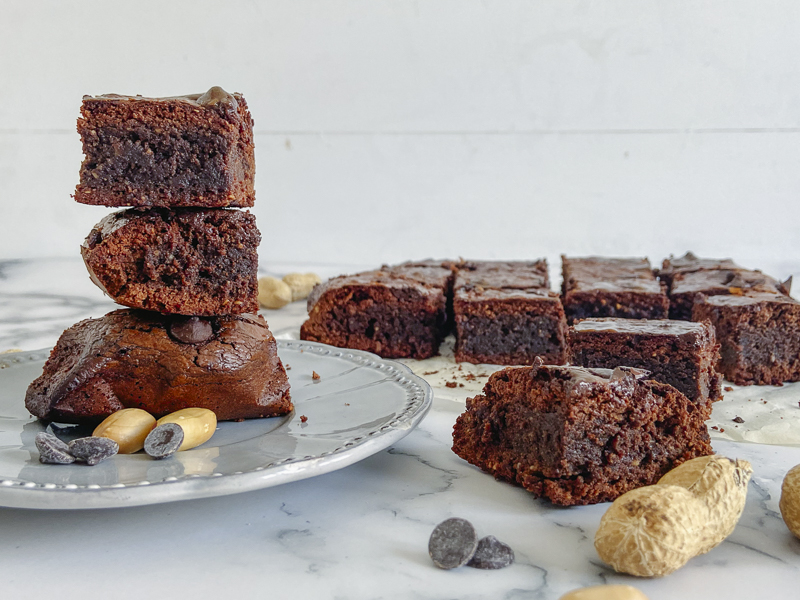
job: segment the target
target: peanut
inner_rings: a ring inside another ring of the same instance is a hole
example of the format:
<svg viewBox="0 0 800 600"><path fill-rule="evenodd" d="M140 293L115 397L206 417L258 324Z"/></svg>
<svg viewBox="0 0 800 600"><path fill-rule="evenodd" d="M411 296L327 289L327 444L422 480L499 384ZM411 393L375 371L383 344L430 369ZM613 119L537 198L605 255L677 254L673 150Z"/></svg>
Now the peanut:
<svg viewBox="0 0 800 600"><path fill-rule="evenodd" d="M18 348L11 348L6 350L0 351L0 354L8 354L22 352L22 350Z"/></svg>
<svg viewBox="0 0 800 600"><path fill-rule="evenodd" d="M657 484L632 490L617 498L602 518L595 539L595 547L601 559L618 571L644 577L658 577L673 572L695 556L709 551L723 541L733 530L744 508L748 483L753 469L747 461L715 456L706 456L689 460L665 475Z"/></svg>
<svg viewBox="0 0 800 600"><path fill-rule="evenodd" d="M201 408L186 408L167 415L161 418L157 421L157 425L161 425L167 423L174 423L179 425L184 431L184 441L177 451L184 451L198 446L209 440L213 435L216 429L217 421L215 413L209 409Z"/></svg>
<svg viewBox="0 0 800 600"><path fill-rule="evenodd" d="M258 280L258 300L261 306L270 309L277 309L282 307L292 301L292 290L286 283L279 279L272 277L263 277Z"/></svg>
<svg viewBox="0 0 800 600"><path fill-rule="evenodd" d="M291 289L293 302L299 300L307 298L314 286L321 283L321 278L314 273L291 273L284 276L283 280Z"/></svg>
<svg viewBox="0 0 800 600"><path fill-rule="evenodd" d="M644 593L634 587L626 585L600 585L573 590L562 596L559 600L648 600Z"/></svg>
<svg viewBox="0 0 800 600"><path fill-rule="evenodd" d="M156 419L149 413L139 408L126 408L113 413L97 426L92 435L96 437L105 437L118 443L120 454L129 454L137 452L143 448L145 438L156 425Z"/></svg>
<svg viewBox="0 0 800 600"><path fill-rule="evenodd" d="M797 465L788 472L783 481L779 505L780 511L785 523L791 532L800 539L800 465Z"/></svg>

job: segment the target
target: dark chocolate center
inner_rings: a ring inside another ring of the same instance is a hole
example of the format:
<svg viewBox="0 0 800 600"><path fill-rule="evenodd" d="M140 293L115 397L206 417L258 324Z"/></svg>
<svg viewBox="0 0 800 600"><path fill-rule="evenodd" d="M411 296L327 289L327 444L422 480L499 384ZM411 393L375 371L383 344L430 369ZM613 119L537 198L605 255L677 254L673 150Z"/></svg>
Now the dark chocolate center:
<svg viewBox="0 0 800 600"><path fill-rule="evenodd" d="M187 344L197 344L202 343L210 339L214 334L212 325L208 320L195 316L173 321L169 327L169 333L176 341Z"/></svg>

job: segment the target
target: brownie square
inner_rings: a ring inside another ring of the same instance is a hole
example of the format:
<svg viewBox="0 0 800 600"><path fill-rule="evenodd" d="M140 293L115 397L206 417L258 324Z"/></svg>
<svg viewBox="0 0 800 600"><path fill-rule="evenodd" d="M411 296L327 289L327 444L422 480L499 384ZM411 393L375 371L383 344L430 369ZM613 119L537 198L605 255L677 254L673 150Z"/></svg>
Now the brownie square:
<svg viewBox="0 0 800 600"><path fill-rule="evenodd" d="M773 278L759 271L743 269L717 269L674 274L670 295L670 319L692 320L692 309L696 300L703 296L728 295L740 295L746 292L762 292L783 295L785 290L782 284Z"/></svg>
<svg viewBox="0 0 800 600"><path fill-rule="evenodd" d="M439 346L447 331L447 301L453 278L452 264L436 260L382 267L378 270L333 278L315 287L308 299L309 316L301 328L301 339L320 342L335 346L370 351L387 358L404 357L422 359L437 354Z"/></svg>
<svg viewBox="0 0 800 600"><path fill-rule="evenodd" d="M257 290L258 246L261 237L252 214L239 210L182 208L175 209L153 208L135 208L112 213L95 226L81 247L83 257L93 281L115 301L126 306L170 314L199 315L220 315L258 312Z"/></svg>
<svg viewBox="0 0 800 600"><path fill-rule="evenodd" d="M742 268L728 258L722 259L710 259L697 257L693 252L688 252L680 257L676 257L672 256L662 261L662 266L658 273L659 279L665 283L668 293L671 289L673 279L676 274L683 274L708 270L734 270Z"/></svg>
<svg viewBox="0 0 800 600"><path fill-rule="evenodd" d="M166 98L151 98L110 94L94 97L84 96L78 127L85 157L74 197L79 203L109 206L148 206L251 207L254 202L254 162L253 123L245 99L239 94L229 94L217 86L204 93Z"/></svg>
<svg viewBox="0 0 800 600"><path fill-rule="evenodd" d="M716 330L716 335L721 345L719 369L727 379L739 385L764 384L776 385L786 381L800 381L800 303L788 296L770 293L749 292L742 295L720 295L703 298L694 304L692 316L694 321L709 320Z"/></svg>
<svg viewBox="0 0 800 600"><path fill-rule="evenodd" d="M663 319L668 317L669 301L663 284L657 281L647 258L616 258L594 257L571 258L562 255L562 299L567 319L570 324L577 320L590 317L614 317L636 319Z"/></svg>
<svg viewBox="0 0 800 600"><path fill-rule="evenodd" d="M654 483L665 473L686 460L712 453L705 422L706 415L674 387L651 380L638 379L635 370L621 368L610 370L557 366L534 366L503 369L490 377L481 395L468 399L466 410L456 421L453 434L453 452L499 479L520 485L537 496L549 499L552 503L566 506L610 501L629 490Z"/></svg>
<svg viewBox="0 0 800 600"><path fill-rule="evenodd" d="M581 320L569 329L570 364L595 368L614 368L618 366L626 366L648 370L650 378L673 386L710 414L712 402L722 399L719 374L715 370L720 357L714 330L708 322L695 322L664 320L639 320L606 318Z"/></svg>
<svg viewBox="0 0 800 600"><path fill-rule="evenodd" d="M455 360L459 362L502 364L532 364L538 356L547 364L564 364L566 357L566 320L558 295L548 289L549 284L546 260L532 262L467 262L459 266L454 285L453 308L456 330Z"/></svg>

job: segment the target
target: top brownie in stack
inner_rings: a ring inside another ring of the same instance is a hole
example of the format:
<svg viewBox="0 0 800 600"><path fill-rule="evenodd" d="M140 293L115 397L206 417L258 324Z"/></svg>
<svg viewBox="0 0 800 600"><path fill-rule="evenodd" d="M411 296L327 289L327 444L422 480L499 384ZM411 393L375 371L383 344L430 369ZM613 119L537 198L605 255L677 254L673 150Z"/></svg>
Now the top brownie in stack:
<svg viewBox="0 0 800 600"><path fill-rule="evenodd" d="M308 299L309 318L301 327L301 339L321 342L336 346L370 351L387 358L407 357L421 359L435 355L447 331L447 301L452 285L453 276L452 263L441 261L424 261L408 263L352 275L339 276L315 287Z"/></svg>
<svg viewBox="0 0 800 600"><path fill-rule="evenodd" d="M634 319L663 319L668 317L669 301L662 284L656 279L646 258L616 258L594 257L570 258L562 255L562 298L566 315L570 324L577 320L590 317L614 317Z"/></svg>
<svg viewBox="0 0 800 600"><path fill-rule="evenodd" d="M693 252L688 252L680 257L676 257L672 256L662 261L662 267L658 271L659 279L665 283L668 292L671 290L672 282L675 276L702 271L727 269L731 270L742 269L732 260L727 258L723 259L710 259L697 257Z"/></svg>
<svg viewBox="0 0 800 600"><path fill-rule="evenodd" d="M218 87L213 87L205 93L169 98L151 98L111 94L84 98L78 125L85 156L74 198L80 203L105 206L218 207L248 207L254 204L254 149L252 129L253 122L244 99L240 94L230 94Z"/></svg>
<svg viewBox="0 0 800 600"><path fill-rule="evenodd" d="M490 262L470 261L459 265L454 284L453 307L457 335L455 351L456 361L463 362L502 364L532 364L538 356L547 364L564 364L566 357L566 322L562 305L557 294L549 290L549 281L546 261L540 260L533 262Z"/></svg>

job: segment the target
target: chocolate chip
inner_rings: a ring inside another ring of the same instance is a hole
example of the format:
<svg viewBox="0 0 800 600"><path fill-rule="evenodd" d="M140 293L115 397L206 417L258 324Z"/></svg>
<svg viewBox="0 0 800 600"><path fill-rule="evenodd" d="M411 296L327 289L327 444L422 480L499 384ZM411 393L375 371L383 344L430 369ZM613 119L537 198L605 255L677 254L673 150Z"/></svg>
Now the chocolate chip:
<svg viewBox="0 0 800 600"><path fill-rule="evenodd" d="M165 423L158 426L151 431L146 438L144 444L144 449L147 454L156 459L162 459L168 457L177 452L184 439L184 432L180 425L173 423Z"/></svg>
<svg viewBox="0 0 800 600"><path fill-rule="evenodd" d="M480 539L474 555L467 564L467 566L482 569L498 569L506 567L512 564L515 558L513 550L507 545L501 542L491 535Z"/></svg>
<svg viewBox="0 0 800 600"><path fill-rule="evenodd" d="M209 321L195 316L174 320L169 326L169 334L177 341L186 344L197 344L205 342L213 336L213 327Z"/></svg>
<svg viewBox="0 0 800 600"><path fill-rule="evenodd" d="M75 458L69 452L68 445L51 433L44 432L36 433L35 440L35 444L40 454L39 459L41 463L50 464L69 464L74 462Z"/></svg>
<svg viewBox="0 0 800 600"><path fill-rule="evenodd" d="M738 423L743 423L745 422L744 419L739 416L736 416L733 420L733 422Z"/></svg>
<svg viewBox="0 0 800 600"><path fill-rule="evenodd" d="M456 518L450 518L437 525L429 538L429 555L437 567L444 569L452 569L466 564L473 556L478 544L477 535L473 526L466 519Z"/></svg>
<svg viewBox="0 0 800 600"><path fill-rule="evenodd" d="M108 438L91 436L76 439L71 441L68 446L69 452L78 460L92 466L118 453L119 449L117 442Z"/></svg>

